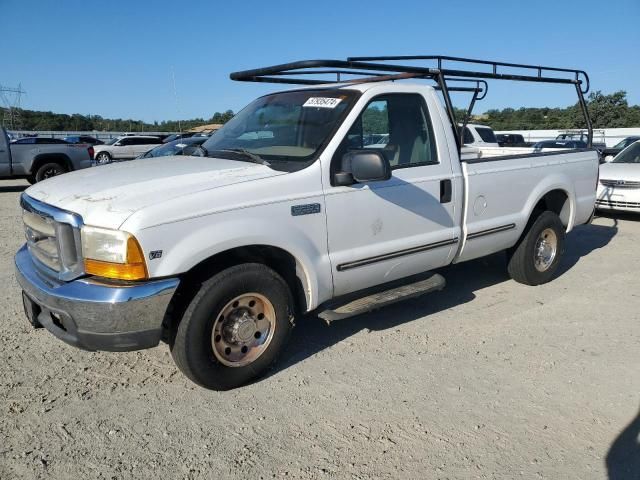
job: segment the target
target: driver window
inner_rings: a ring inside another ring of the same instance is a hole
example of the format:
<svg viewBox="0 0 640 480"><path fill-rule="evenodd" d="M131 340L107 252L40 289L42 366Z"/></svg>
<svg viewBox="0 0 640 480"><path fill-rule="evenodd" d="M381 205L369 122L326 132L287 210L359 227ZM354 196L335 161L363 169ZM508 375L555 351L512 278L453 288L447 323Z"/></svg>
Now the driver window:
<svg viewBox="0 0 640 480"><path fill-rule="evenodd" d="M390 163L392 169L438 164L436 145L432 127L424 99L419 94L391 94L374 98L366 107L353 125L334 156L335 164L340 165L342 156L349 151L361 149L375 149L381 152Z"/></svg>

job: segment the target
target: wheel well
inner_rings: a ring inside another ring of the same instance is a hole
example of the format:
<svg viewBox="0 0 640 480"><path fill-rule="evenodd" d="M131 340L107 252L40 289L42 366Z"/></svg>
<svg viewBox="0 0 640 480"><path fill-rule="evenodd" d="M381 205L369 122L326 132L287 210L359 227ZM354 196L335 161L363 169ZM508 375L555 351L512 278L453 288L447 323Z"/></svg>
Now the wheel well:
<svg viewBox="0 0 640 480"><path fill-rule="evenodd" d="M182 275L180 285L173 297L167 310L163 324L165 332L164 337L166 341L170 333L175 330L174 326L179 323L184 312L204 281L224 269L243 263L261 263L273 269L285 280L292 294L293 305L296 314L305 312L307 308L307 303L303 285L296 272L296 258L285 250L276 247L265 245L253 245L231 249L217 254L204 260Z"/></svg>
<svg viewBox="0 0 640 480"><path fill-rule="evenodd" d="M70 159L66 155L60 154L44 154L36 157L32 165L31 172L33 174L43 165L46 163L57 163L65 167L70 172L73 168Z"/></svg>
<svg viewBox="0 0 640 480"><path fill-rule="evenodd" d="M565 227L567 227L570 219L571 209L569 198L566 192L560 189L556 189L548 192L540 199L534 208L529 220L533 220L545 211L550 211L557 214Z"/></svg>

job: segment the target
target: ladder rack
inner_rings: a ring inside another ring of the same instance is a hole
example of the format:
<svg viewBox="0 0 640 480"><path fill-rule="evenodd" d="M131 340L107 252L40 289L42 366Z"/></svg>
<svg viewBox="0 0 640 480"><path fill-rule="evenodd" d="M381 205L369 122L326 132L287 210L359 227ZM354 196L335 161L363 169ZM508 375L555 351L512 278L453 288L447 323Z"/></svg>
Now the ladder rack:
<svg viewBox="0 0 640 480"><path fill-rule="evenodd" d="M408 56L391 56L350 57L345 60L305 60L231 73L230 78L237 81L276 83L280 84L337 86L363 83L412 79L426 79L436 82L436 89L442 92L446 109L454 131L458 148L462 149L462 131L471 115L475 102L484 99L488 91L487 79L570 85L574 85L588 130L588 147L592 146L593 130L584 96L589 90L590 82L587 73L583 70L482 60L459 57L426 55ZM450 96L450 92L468 92L473 93L472 99L463 119L461 128L454 127L458 124ZM413 62L417 61L430 63L435 65L400 65L389 61ZM470 70L455 68L456 64L471 65L480 70ZM463 82L472 83L474 86L457 86ZM488 66L490 71L481 70Z"/></svg>

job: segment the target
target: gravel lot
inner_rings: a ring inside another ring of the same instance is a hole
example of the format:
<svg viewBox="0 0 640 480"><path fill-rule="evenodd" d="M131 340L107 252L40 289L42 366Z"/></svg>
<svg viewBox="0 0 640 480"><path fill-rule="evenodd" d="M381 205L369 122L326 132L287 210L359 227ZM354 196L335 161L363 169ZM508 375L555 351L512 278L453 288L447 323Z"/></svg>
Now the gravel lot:
<svg viewBox="0 0 640 480"><path fill-rule="evenodd" d="M17 201L25 182L0 183L0 280L5 286L0 293L0 478L216 478L331 478L368 479L395 478L548 478L553 479L640 478L640 355L640 299L638 290L640 217L610 216L596 219L593 225L580 227L569 235L561 275L550 284L535 288L518 285L506 276L504 257L499 255L442 270L448 282L445 291L328 326L316 318L300 319L291 343L272 375L242 389L218 394L194 386L175 370L166 344L152 350L120 354L84 352L65 345L43 330L31 330L23 316L19 290L13 274L13 255L23 240Z"/></svg>

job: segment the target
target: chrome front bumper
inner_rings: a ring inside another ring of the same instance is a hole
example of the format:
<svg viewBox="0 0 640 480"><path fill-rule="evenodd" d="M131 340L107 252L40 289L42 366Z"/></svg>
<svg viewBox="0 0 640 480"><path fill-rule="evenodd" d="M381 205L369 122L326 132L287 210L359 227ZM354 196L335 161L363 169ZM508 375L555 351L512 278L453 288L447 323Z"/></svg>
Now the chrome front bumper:
<svg viewBox="0 0 640 480"><path fill-rule="evenodd" d="M149 348L157 345L161 339L163 319L170 301L179 283L179 279L173 278L126 285L109 283L90 278L84 278L66 282L50 279L37 270L26 247L25 245L15 255L16 277L24 293L25 312L34 326L42 326L58 338L74 346L88 350L125 351Z"/></svg>

